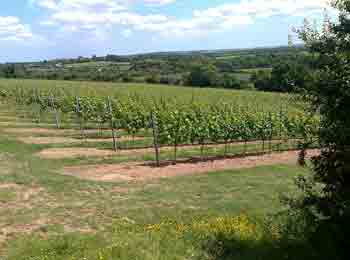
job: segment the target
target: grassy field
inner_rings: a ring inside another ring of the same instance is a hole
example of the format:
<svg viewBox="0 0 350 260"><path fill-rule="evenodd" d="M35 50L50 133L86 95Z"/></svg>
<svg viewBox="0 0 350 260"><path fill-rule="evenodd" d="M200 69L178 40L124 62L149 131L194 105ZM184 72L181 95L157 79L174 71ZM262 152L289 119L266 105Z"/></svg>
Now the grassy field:
<svg viewBox="0 0 350 260"><path fill-rule="evenodd" d="M239 54L234 55L226 54L225 55L216 57L217 60L229 60L236 59L242 57L254 57L257 55L253 54L246 54L242 56L243 55L237 55Z"/></svg>
<svg viewBox="0 0 350 260"><path fill-rule="evenodd" d="M256 68L254 69L243 69L239 70L242 72L249 73L255 73L260 71L264 71L270 73L272 72L272 68Z"/></svg>
<svg viewBox="0 0 350 260"><path fill-rule="evenodd" d="M64 65L64 68L83 69L107 69L113 67L117 68L121 70L128 70L131 66L132 65L128 62L118 62L100 61L96 62L92 61L88 62L74 63Z"/></svg>
<svg viewBox="0 0 350 260"><path fill-rule="evenodd" d="M92 68L98 67L102 67L112 65L118 65L117 63L109 62L105 62L101 61L103 62L87 62L77 63L73 63L65 66L68 67L94 67Z"/></svg>
<svg viewBox="0 0 350 260"><path fill-rule="evenodd" d="M0 148L0 256L7 260L58 260L163 259L250 259L271 259L271 253L276 252L275 260L285 258L283 247L276 250L278 241L268 236L260 222L264 221L267 216L281 211L284 207L279 198L281 194L296 194L294 179L299 174L308 175L307 169L288 163L232 170L209 171L201 174L190 174L168 178L158 178L139 181L94 181L61 174L65 167L83 167L87 165L121 164L154 160L154 153L102 156L92 156L57 159L44 159L37 154L45 149L80 148L90 148L111 149L111 142L89 143L82 141L77 143L25 144L19 138L45 137L53 139L59 137L78 139L80 135L75 120L67 118L68 123L64 131L53 130L52 117L43 118L42 124L33 123L28 112L2 103L0 112ZM45 89L66 88L81 94L118 95L122 96L136 93L147 98L170 98L189 101L193 98L209 104L222 101L263 106L274 110L280 101L292 109L296 109L295 105L288 104L290 97L278 94L208 89L194 89L183 87L166 87L158 85L147 85L25 80L0 80L0 86L13 87L19 86L36 87ZM223 232L236 238L239 245L235 258L223 258L220 249L210 243L214 235ZM179 150L179 158L185 159L199 154L199 147ZM206 149L204 156L213 156L224 153L224 147ZM242 145L233 145L228 152L233 155L242 151ZM248 146L248 151L261 151L261 143ZM8 128L22 130L33 128L35 132L7 132ZM161 158L168 161L172 156L172 152L164 150ZM147 139L136 141L137 145L148 144ZM89 138L101 138L100 134L92 133ZM54 131L39 132L46 127ZM147 137L150 133L140 133L140 137ZM133 145L125 141L123 145ZM66 130L73 130L68 135Z"/></svg>
<svg viewBox="0 0 350 260"><path fill-rule="evenodd" d="M274 213L282 209L278 198L280 194L294 191L293 178L298 174L306 174L304 169L292 166L276 165L243 170L216 172L201 175L157 180L146 183L100 183L80 180L58 174L57 171L69 162L38 159L34 154L39 148L32 145L23 145L13 139L2 136L0 140L1 153L0 200L5 206L1 208L0 224L3 230L1 237L8 242L2 244L2 254L12 259L25 259L29 256L39 257L35 259L70 259L75 256L79 259L113 259L111 258L98 258L99 254L106 255L110 254L119 259L171 259L204 257L199 240L192 233L190 237L177 237L167 232L167 227L154 233L143 229L149 226L158 225L164 221L169 220L187 224L196 219L213 219L246 214L254 217L269 213Z"/></svg>

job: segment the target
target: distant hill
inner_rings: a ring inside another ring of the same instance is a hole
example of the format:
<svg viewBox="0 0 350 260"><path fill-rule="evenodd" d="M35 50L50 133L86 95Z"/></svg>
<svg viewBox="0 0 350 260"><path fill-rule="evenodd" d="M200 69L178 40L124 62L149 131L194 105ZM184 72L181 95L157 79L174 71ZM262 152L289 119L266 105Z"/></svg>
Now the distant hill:
<svg viewBox="0 0 350 260"><path fill-rule="evenodd" d="M11 78L19 78L65 80L105 81L114 82L157 83L175 85L208 86L240 89L245 88L251 89L255 86L252 80L258 72L268 76L275 65L288 61L295 62L297 58L301 60L309 54L303 45L292 47L287 46L243 49L199 50L194 51L162 52L145 53L129 55L117 55L111 54L104 56L79 57L75 58L47 60L34 62L0 64L0 77Z"/></svg>

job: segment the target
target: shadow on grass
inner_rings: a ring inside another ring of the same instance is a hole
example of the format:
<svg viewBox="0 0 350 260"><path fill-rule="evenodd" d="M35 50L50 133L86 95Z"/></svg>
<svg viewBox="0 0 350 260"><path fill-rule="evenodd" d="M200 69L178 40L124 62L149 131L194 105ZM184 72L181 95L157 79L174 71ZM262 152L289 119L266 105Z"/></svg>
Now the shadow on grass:
<svg viewBox="0 0 350 260"><path fill-rule="evenodd" d="M297 260L328 260L345 259L347 258L342 258L336 254L334 250L329 250L321 249L320 246L316 246L309 242L305 241L301 242L284 240L280 241L263 240L257 241L249 241L234 239L233 238L229 239L223 235L218 235L214 238L206 242L203 249L207 252L209 259L216 260L280 260L284 259Z"/></svg>

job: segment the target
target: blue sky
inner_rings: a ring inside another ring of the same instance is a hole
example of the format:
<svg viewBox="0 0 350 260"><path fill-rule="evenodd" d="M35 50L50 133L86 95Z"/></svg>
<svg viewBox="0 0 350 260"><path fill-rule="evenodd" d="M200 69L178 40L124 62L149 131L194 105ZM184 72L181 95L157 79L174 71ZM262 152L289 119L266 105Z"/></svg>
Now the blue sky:
<svg viewBox="0 0 350 260"><path fill-rule="evenodd" d="M0 62L37 60L68 57L114 54L124 54L146 52L161 51L232 48L244 48L268 46L286 45L291 26L300 26L304 18L314 19L322 16L324 9L329 7L326 0L151 0L13 0L2 1L0 11Z"/></svg>

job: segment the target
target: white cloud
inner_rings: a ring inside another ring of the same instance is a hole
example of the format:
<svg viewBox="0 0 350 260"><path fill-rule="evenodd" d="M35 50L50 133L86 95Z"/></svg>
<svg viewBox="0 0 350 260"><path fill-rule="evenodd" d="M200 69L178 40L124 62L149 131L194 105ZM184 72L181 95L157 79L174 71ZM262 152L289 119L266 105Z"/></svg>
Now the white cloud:
<svg viewBox="0 0 350 260"><path fill-rule="evenodd" d="M214 8L210 8L204 11L198 10L194 12L195 16L223 17L239 15L248 15L257 18L262 17L266 18L275 15L286 15L291 16L300 15L300 13L304 13L305 11L316 10L321 11L326 8L329 8L329 0L242 0L241 2L232 4L225 4Z"/></svg>
<svg viewBox="0 0 350 260"><path fill-rule="evenodd" d="M238 15L227 18L223 17L212 18L214 17L200 16L194 16L190 19L168 19L164 22L160 23L148 23L138 24L133 27L138 30L149 31L153 32L158 33L164 36L175 36L180 37L190 35L195 36L202 35L206 34L210 32L222 31L232 29L234 26L252 24L253 20L248 16L240 16Z"/></svg>
<svg viewBox="0 0 350 260"><path fill-rule="evenodd" d="M170 4L176 2L176 0L143 0L146 4L155 5L165 5Z"/></svg>
<svg viewBox="0 0 350 260"><path fill-rule="evenodd" d="M129 38L133 33L133 31L129 29L125 29L121 31L121 35L125 38Z"/></svg>
<svg viewBox="0 0 350 260"><path fill-rule="evenodd" d="M91 32L102 31L109 29L115 26L122 27L121 34L125 36L125 32L134 31L143 31L155 33L166 36L190 36L201 35L213 32L228 31L237 26L247 25L255 23L258 19L263 19L277 15L290 16L300 16L318 13L329 7L328 0L242 0L237 3L224 4L211 8L199 10L194 10L192 16L187 18L172 17L162 14L141 14L131 11L130 7L135 0L31 0L38 6L47 9L50 15L48 20L41 23L48 25L59 25L64 28L70 28L70 31L79 31L79 30ZM157 5L171 4L176 0L139 0L146 4Z"/></svg>
<svg viewBox="0 0 350 260"><path fill-rule="evenodd" d="M46 9L53 10L61 10L84 9L88 9L101 8L118 11L117 10L125 9L132 4L136 0L29 0L31 4L33 4ZM144 3L147 5L160 6L170 4L176 2L176 0L137 0Z"/></svg>
<svg viewBox="0 0 350 260"><path fill-rule="evenodd" d="M4 17L0 16L0 40L3 41L25 41L34 38L34 36L30 29L29 25L22 24L18 18L16 17L10 16Z"/></svg>
<svg viewBox="0 0 350 260"><path fill-rule="evenodd" d="M59 24L53 21L47 20L49 21L42 21L38 24L45 26L56 26Z"/></svg>
<svg viewBox="0 0 350 260"><path fill-rule="evenodd" d="M55 9L57 8L57 4L55 0L31 0L31 3L35 3L36 4L40 7L42 7L48 9Z"/></svg>
<svg viewBox="0 0 350 260"><path fill-rule="evenodd" d="M126 9L126 3L129 1L107 0L31 0L31 3L43 8L50 10L54 10L62 12L66 10L68 11L78 10L85 9L83 10L100 11L102 12L107 10L110 11L118 11Z"/></svg>

